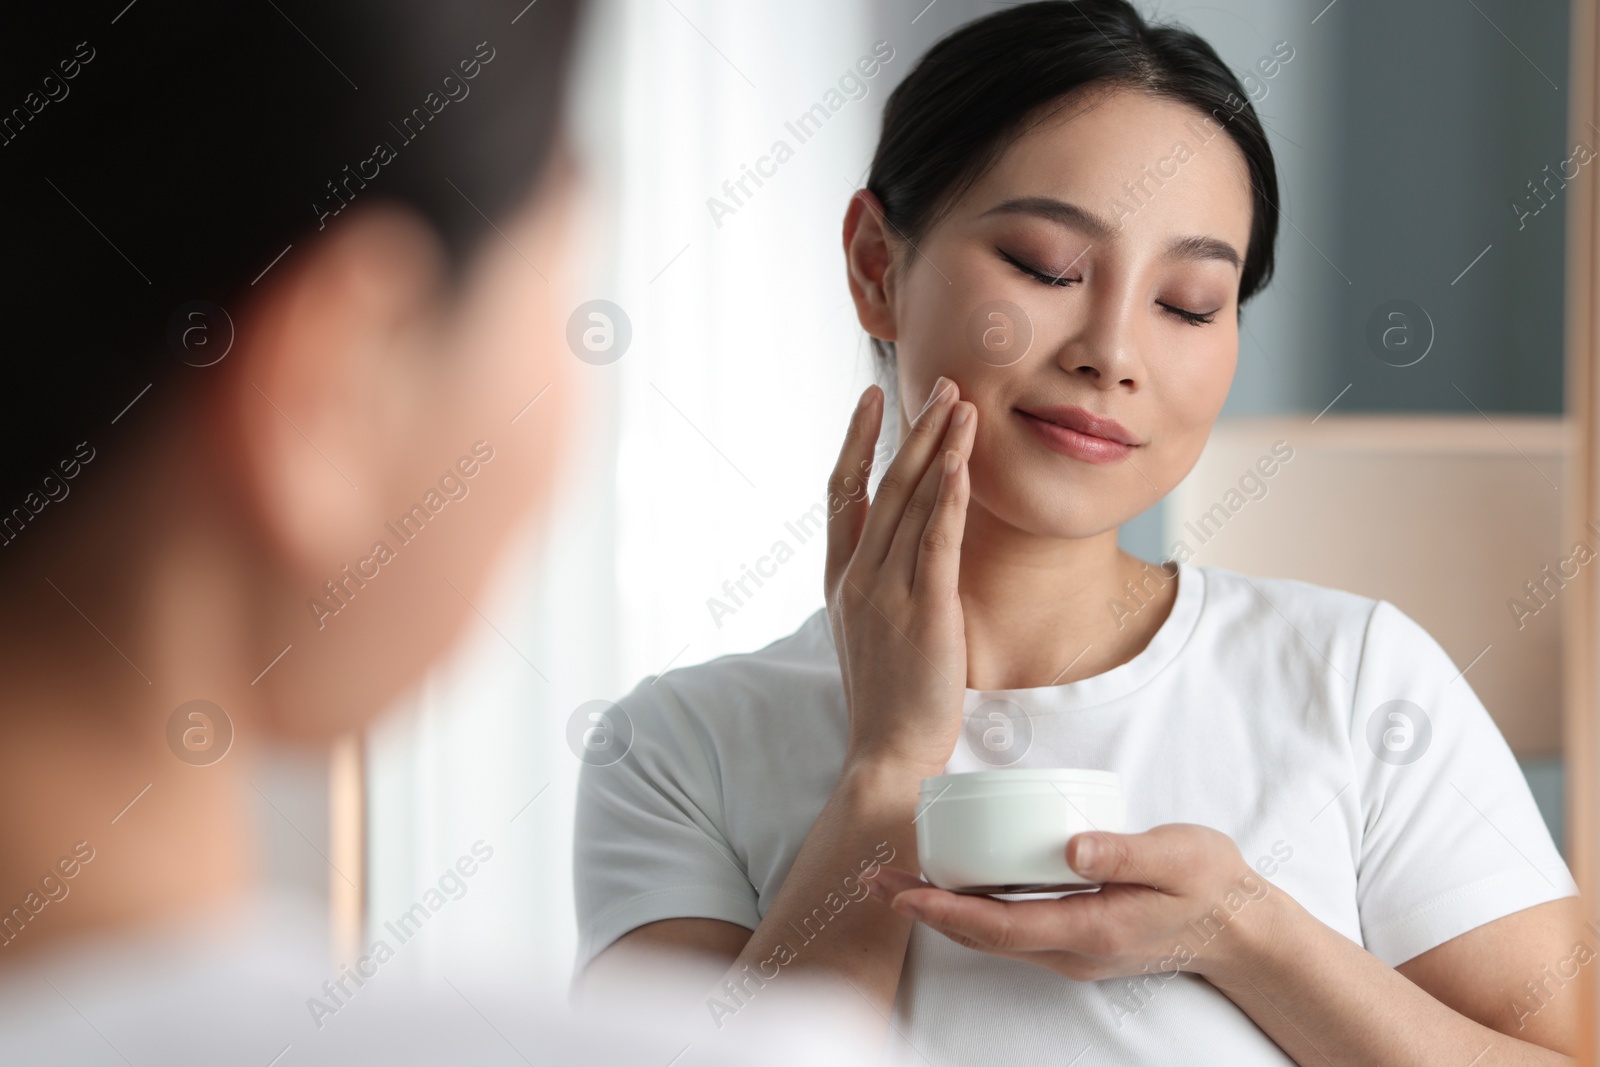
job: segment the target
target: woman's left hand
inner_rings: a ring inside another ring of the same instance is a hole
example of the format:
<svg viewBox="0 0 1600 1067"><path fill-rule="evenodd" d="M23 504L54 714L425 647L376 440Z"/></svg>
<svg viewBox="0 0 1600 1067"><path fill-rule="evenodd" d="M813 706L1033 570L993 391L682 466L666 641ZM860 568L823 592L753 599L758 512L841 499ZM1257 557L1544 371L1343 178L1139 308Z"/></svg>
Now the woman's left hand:
<svg viewBox="0 0 1600 1067"><path fill-rule="evenodd" d="M1224 834L1198 824L1166 824L1138 834L1080 833L1068 841L1065 854L1071 867L1103 888L1047 900L1008 901L942 891L903 871L884 867L868 884L875 896L964 946L1036 964L1075 980L1095 980L1158 972L1188 971L1210 977L1236 976L1248 972L1252 951L1270 941L1270 929L1284 895L1248 866L1234 842Z"/></svg>

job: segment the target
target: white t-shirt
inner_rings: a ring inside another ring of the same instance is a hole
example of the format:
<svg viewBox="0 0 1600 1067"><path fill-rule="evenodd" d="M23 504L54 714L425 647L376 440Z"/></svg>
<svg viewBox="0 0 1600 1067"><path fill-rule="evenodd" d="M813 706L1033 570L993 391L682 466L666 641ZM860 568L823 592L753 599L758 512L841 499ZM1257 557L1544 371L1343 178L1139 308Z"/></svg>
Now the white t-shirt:
<svg viewBox="0 0 1600 1067"><path fill-rule="evenodd" d="M313 902L265 896L125 933L89 935L17 962L0 955L0 1063L10 1067L66 1064L75 1067L215 1067L226 1064L253 1067L565 1067L576 1064L616 1067L725 1067L775 1063L796 1067L853 1062L806 1019L764 1018L762 1029L722 1029L637 1002L579 1013L532 985L464 973L421 975L403 946L383 962L359 967L366 977L333 966L325 935L326 917Z"/></svg>
<svg viewBox="0 0 1600 1067"><path fill-rule="evenodd" d="M1322 921L1393 966L1497 917L1578 892L1511 753L1471 686L1431 635L1392 604L1298 581L1267 579L1183 564L1173 610L1145 649L1125 664L1068 685L965 693L966 727L946 771L983 770L1023 754L1009 766L1106 768L1122 775L1129 833L1172 822L1201 823L1229 834L1248 862ZM774 899L840 772L847 740L847 712L828 618L820 609L793 634L752 653L726 656L645 681L619 703L631 720L632 748L620 762L584 768L579 790L575 880L580 934L579 967L623 934L645 923L675 917L709 917L755 928ZM1077 1065L1209 1061L1243 1066L1292 1062L1230 1000L1194 974L1074 982L1038 967L961 947L919 924L912 934L889 1040L903 1056L905 1041L927 1062ZM996 757L982 740L993 723L1011 731L1013 748Z"/></svg>

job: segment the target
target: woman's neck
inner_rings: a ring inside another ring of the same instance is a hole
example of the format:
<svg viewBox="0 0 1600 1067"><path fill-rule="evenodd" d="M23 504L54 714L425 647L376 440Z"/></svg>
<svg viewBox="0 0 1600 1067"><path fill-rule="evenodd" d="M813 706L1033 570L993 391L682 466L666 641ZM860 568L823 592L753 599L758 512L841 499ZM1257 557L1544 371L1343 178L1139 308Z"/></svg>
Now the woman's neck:
<svg viewBox="0 0 1600 1067"><path fill-rule="evenodd" d="M969 688L987 690L1038 687L1065 683L1099 674L1133 658L1143 650L1168 616L1176 596L1177 582L1169 574L1119 549L1115 528L1089 538L1069 540L1039 537L1002 522L974 503L970 509L962 547L960 591L967 637ZM1129 581L1139 594L1129 595Z"/></svg>
<svg viewBox="0 0 1600 1067"><path fill-rule="evenodd" d="M129 928L222 903L248 887L253 871L248 832L259 800L249 787L248 760L256 739L247 687L249 667L235 655L242 617L228 607L239 574L204 530L142 534L135 524L114 527L75 522L74 528L119 529L115 540L103 534L72 541L64 529L27 530L47 537L29 546L12 545L0 598L0 675L7 689L0 710L0 968L85 931ZM211 700L228 710L236 734L227 756L206 766L183 761L169 743L168 722L177 707L193 699Z"/></svg>

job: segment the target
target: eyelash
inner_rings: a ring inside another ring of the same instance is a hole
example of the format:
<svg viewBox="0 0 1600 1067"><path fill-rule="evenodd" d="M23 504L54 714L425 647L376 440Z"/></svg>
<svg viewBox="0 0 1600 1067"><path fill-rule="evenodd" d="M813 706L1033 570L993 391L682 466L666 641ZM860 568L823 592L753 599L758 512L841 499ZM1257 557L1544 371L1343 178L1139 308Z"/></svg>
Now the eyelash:
<svg viewBox="0 0 1600 1067"><path fill-rule="evenodd" d="M1216 312L1208 313L1197 313L1165 304L1159 304L1163 309L1175 315L1188 324L1199 326L1209 324L1214 321Z"/></svg>
<svg viewBox="0 0 1600 1067"><path fill-rule="evenodd" d="M1063 288L1082 281L1082 278L1063 278L1045 273L1024 263L1002 249L999 254L1008 262L1022 272L1045 284Z"/></svg>
<svg viewBox="0 0 1600 1067"><path fill-rule="evenodd" d="M1044 284L1064 288L1083 280L1080 278L1062 278L1047 274L1020 261L1007 252L1000 250L1000 255L1020 271ZM1162 308L1188 324L1198 326L1209 324L1214 321L1216 312L1206 313L1199 313L1158 302Z"/></svg>

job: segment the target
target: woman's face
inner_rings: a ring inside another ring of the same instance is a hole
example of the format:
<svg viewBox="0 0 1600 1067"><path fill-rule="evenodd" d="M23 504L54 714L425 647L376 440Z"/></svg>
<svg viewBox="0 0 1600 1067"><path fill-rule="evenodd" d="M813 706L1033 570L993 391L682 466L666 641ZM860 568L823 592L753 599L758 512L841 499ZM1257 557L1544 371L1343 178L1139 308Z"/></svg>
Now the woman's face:
<svg viewBox="0 0 1600 1067"><path fill-rule="evenodd" d="M1117 90L1071 104L1015 142L913 249L901 240L888 284L901 395L913 415L942 374L979 410L971 464L972 504L1010 525L1045 536L1083 538L1117 527L1167 494L1194 465L1229 389L1237 356L1236 293L1251 226L1251 187L1245 157L1216 120L1182 104L1133 91ZM1079 421L1074 428L1074 408L1121 426Z"/></svg>

